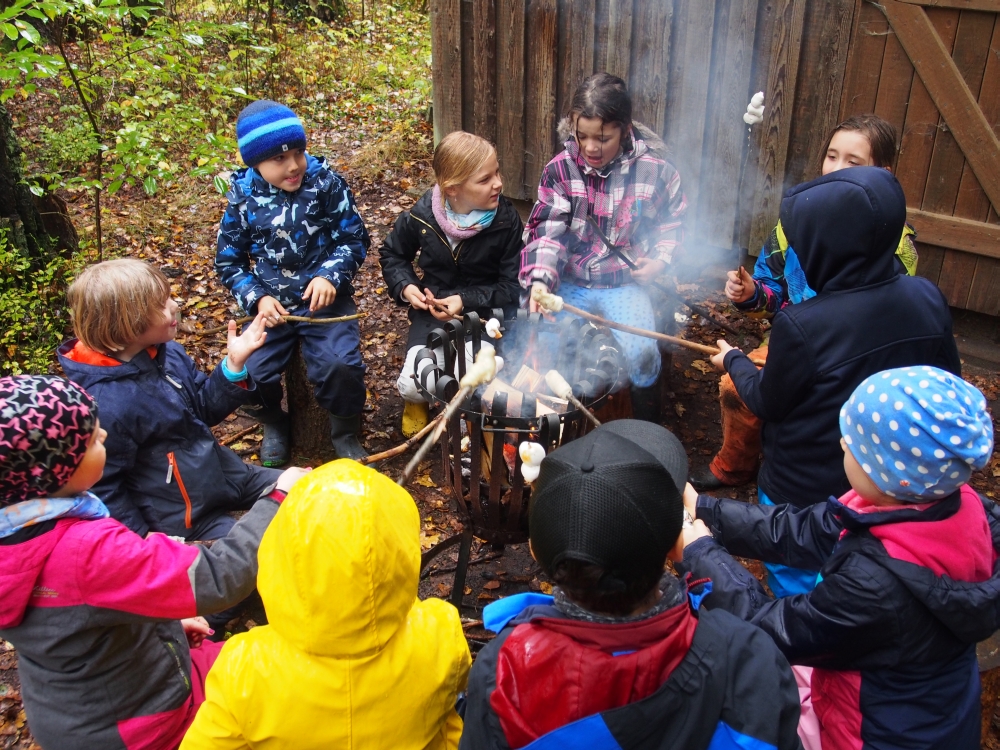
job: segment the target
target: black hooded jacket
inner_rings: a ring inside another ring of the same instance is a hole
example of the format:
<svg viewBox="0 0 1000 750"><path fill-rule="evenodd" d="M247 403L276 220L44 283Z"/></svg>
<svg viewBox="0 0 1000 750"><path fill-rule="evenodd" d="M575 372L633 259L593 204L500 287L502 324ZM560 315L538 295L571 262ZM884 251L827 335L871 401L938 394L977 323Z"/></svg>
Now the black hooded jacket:
<svg viewBox="0 0 1000 750"><path fill-rule="evenodd" d="M883 168L863 167L841 170L790 190L781 203L781 224L817 297L781 310L774 318L766 366L759 371L741 351L727 353L724 363L743 402L763 421L763 463L758 479L759 488L775 503L787 502L801 507L825 501L830 495L840 496L850 488L843 466L838 415L843 404L863 378L886 369L914 365L934 365L960 376L960 362L952 331L951 316L943 295L928 279L898 275L894 265L894 255L906 216L905 198L897 179Z"/></svg>

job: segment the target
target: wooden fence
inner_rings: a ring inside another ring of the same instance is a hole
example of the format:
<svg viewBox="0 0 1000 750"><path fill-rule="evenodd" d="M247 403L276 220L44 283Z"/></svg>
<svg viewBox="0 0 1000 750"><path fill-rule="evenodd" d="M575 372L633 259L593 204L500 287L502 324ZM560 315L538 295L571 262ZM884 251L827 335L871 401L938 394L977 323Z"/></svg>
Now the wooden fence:
<svg viewBox="0 0 1000 750"><path fill-rule="evenodd" d="M438 137L457 128L475 132L496 143L508 197L533 200L540 171L559 147L555 126L579 80L602 69L625 78L634 96L635 118L662 134L680 171L689 204L688 248L759 248L776 220L781 193L789 186L818 175L820 152L833 125L851 114L874 111L894 123L902 136L896 171L906 191L912 220L920 234L920 272L939 284L953 305L1000 315L1000 146L995 133L1000 132L1000 0L732 0L430 0L433 45L435 130ZM741 118L751 94L763 89L768 99L764 122L749 135Z"/></svg>

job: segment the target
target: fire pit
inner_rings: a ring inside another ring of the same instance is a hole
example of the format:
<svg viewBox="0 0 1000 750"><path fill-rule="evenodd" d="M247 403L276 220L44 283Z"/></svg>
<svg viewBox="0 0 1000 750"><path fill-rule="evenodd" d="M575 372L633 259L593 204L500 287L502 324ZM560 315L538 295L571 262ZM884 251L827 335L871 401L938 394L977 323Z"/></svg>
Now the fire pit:
<svg viewBox="0 0 1000 750"><path fill-rule="evenodd" d="M466 399L447 426L446 438L441 441L443 477L455 496L464 532L443 541L423 554L422 566L451 546L461 543L451 602L460 607L473 536L497 547L528 541L527 515L530 486L523 480L519 444L524 441L539 443L547 452L586 433L589 423L582 411L549 392L543 374L554 368L572 385L573 394L587 407L596 408L626 380L622 370L623 356L610 332L571 316L555 324L521 309L513 320L504 321L502 311L496 310L493 315L501 322L502 338L492 342L505 365L496 378ZM414 369L416 384L433 406L443 406L458 392L458 381L465 372L467 345L475 355L486 341L485 326L477 314L469 312L461 321L451 320L429 333L426 346L417 353Z"/></svg>

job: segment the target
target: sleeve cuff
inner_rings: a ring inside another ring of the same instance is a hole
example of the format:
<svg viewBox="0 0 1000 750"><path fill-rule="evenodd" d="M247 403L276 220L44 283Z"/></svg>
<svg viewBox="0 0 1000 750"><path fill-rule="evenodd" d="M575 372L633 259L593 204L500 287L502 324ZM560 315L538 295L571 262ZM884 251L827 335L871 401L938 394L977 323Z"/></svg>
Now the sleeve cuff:
<svg viewBox="0 0 1000 750"><path fill-rule="evenodd" d="M248 376L248 372L245 365L240 372L234 372L230 369L229 364L228 356L222 360L221 365L222 371L224 375L229 382L237 383L246 380Z"/></svg>

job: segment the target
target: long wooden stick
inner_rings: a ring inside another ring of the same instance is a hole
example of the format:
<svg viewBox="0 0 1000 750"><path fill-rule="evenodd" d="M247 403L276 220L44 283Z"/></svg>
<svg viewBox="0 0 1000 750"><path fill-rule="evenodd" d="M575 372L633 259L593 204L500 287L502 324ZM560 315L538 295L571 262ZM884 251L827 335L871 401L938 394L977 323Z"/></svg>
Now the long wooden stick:
<svg viewBox="0 0 1000 750"><path fill-rule="evenodd" d="M599 325L645 337L674 344L703 353L712 355L720 353L719 349L665 334L617 323L600 317L564 302L563 309Z"/></svg>
<svg viewBox="0 0 1000 750"><path fill-rule="evenodd" d="M367 465L391 458L401 454L425 437L436 425L443 415L438 415L423 428L403 443L392 448L360 459L359 464Z"/></svg>
<svg viewBox="0 0 1000 750"><path fill-rule="evenodd" d="M442 413L434 429L408 463L397 482L398 486L405 486L414 473L421 462L437 442L445 430L448 422L461 405L464 399L475 389L469 385L459 389L455 396L451 399Z"/></svg>
<svg viewBox="0 0 1000 750"><path fill-rule="evenodd" d="M314 318L305 316L285 315L280 316L285 322L296 322L312 324L330 324L349 321L367 317L367 313L357 313L352 315L330 318ZM228 330L228 324L193 333L194 336L201 336L215 334ZM257 316L245 316L236 320L237 326L254 320Z"/></svg>

